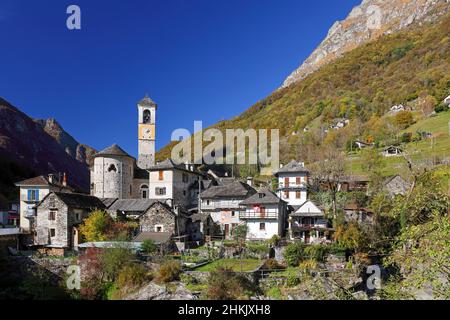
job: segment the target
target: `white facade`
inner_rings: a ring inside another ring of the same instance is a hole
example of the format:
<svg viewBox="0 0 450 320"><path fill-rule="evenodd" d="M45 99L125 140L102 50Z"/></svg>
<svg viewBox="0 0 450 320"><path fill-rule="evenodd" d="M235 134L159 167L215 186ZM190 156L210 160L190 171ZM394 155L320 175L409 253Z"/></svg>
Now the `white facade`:
<svg viewBox="0 0 450 320"><path fill-rule="evenodd" d="M286 214L286 205L283 201L278 204L250 205L246 205L246 211L240 214L240 219L245 222L248 228L247 237L248 240L267 240L271 238L275 235L282 237L284 235Z"/></svg>
<svg viewBox="0 0 450 320"><path fill-rule="evenodd" d="M300 173L278 173L278 190L277 194L279 198L285 201L290 205L295 206L302 205L307 199L307 188L308 178L307 173L304 172Z"/></svg>
<svg viewBox="0 0 450 320"><path fill-rule="evenodd" d="M26 217L32 217L34 214L34 206L48 194L52 191L49 190L53 187L47 186L24 186L20 188L20 227L26 232L30 231L31 226L30 219ZM29 192L33 192L32 196Z"/></svg>

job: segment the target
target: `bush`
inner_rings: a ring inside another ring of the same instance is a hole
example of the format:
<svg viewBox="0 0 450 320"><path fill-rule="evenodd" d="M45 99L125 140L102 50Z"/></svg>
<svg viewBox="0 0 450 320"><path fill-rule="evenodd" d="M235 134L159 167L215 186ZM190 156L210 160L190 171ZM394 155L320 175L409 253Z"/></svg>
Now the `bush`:
<svg viewBox="0 0 450 320"><path fill-rule="evenodd" d="M264 264L264 268L268 270L272 270L283 269L284 267L278 263L275 259L267 259Z"/></svg>
<svg viewBox="0 0 450 320"><path fill-rule="evenodd" d="M150 239L145 239L141 245L141 250L146 254L150 255L156 252L157 251L157 247L155 243Z"/></svg>
<svg viewBox="0 0 450 320"><path fill-rule="evenodd" d="M128 265L135 259L135 256L128 247L122 247L120 248L111 248L107 249L102 253L100 258L101 260L103 270L108 280L114 281L117 277L122 268Z"/></svg>
<svg viewBox="0 0 450 320"><path fill-rule="evenodd" d="M305 249L306 245L300 242L294 242L296 243L292 243L287 246L284 252L284 258L286 262L289 266L298 266L300 262L306 258Z"/></svg>
<svg viewBox="0 0 450 320"><path fill-rule="evenodd" d="M308 257L310 259L314 260L318 262L324 262L326 257L328 253L328 247L324 245L311 245L305 248L305 253Z"/></svg>
<svg viewBox="0 0 450 320"><path fill-rule="evenodd" d="M241 298L245 296L245 292L248 292L252 290L246 279L235 274L232 270L227 268L220 267L215 270L211 271L210 275L208 279L207 298L211 300L235 300Z"/></svg>
<svg viewBox="0 0 450 320"><path fill-rule="evenodd" d="M300 279L297 274L293 273L289 273L286 279L286 284L288 287L292 287L296 286L300 284Z"/></svg>
<svg viewBox="0 0 450 320"><path fill-rule="evenodd" d="M281 238L277 235L273 235L268 241L267 239L268 244L275 247L276 247L277 245L278 247L281 242Z"/></svg>
<svg viewBox="0 0 450 320"><path fill-rule="evenodd" d="M131 288L143 285L148 279L147 271L143 265L137 264L131 264L133 265L126 266L122 269L118 275L116 282L117 287L121 289L127 288Z"/></svg>
<svg viewBox="0 0 450 320"><path fill-rule="evenodd" d="M169 282L176 281L180 279L181 269L181 265L179 262L172 260L168 260L161 265L158 272L158 281L167 283Z"/></svg>
<svg viewBox="0 0 450 320"><path fill-rule="evenodd" d="M270 249L269 248L266 243L248 243L246 246L247 250L251 253L258 256L259 258L263 258L267 255L268 255Z"/></svg>

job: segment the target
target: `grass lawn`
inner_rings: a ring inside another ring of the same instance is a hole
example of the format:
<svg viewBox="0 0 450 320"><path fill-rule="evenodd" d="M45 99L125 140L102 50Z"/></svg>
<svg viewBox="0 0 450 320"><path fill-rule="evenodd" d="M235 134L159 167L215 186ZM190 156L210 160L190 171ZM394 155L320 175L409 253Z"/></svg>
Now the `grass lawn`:
<svg viewBox="0 0 450 320"><path fill-rule="evenodd" d="M440 159L450 156L450 138L449 133L450 111L440 113L435 116L422 119L413 125L401 132L400 135L405 132L409 132L415 135L417 131L423 131L432 133L434 137L433 139L426 139L416 142L411 142L404 145L402 147L411 157L414 161L420 161L425 159L435 157ZM398 173L402 174L406 172L406 166L403 157L388 157L390 158L383 158L386 165L383 175L387 176ZM347 170L350 174L360 175L364 175L365 173L362 167L362 161L359 154L348 157ZM382 148L377 151L381 152Z"/></svg>
<svg viewBox="0 0 450 320"><path fill-rule="evenodd" d="M229 268L236 272L245 271L252 271L256 269L262 262L261 260L253 259L220 259L210 263L199 267L193 270L196 271L210 271L214 270L219 267L224 267Z"/></svg>

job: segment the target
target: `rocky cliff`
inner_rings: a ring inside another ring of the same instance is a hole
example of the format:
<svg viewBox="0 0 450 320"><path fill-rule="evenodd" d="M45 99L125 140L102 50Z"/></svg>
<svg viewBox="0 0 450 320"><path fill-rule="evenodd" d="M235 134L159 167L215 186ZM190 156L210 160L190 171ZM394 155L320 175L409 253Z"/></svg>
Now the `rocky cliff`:
<svg viewBox="0 0 450 320"><path fill-rule="evenodd" d="M79 143L65 131L54 119L44 120L34 120L2 98L0 98L0 158L26 168L30 168L36 174L44 174L62 172L66 172L68 176L70 184L84 190L89 190L89 172L87 163L95 150Z"/></svg>
<svg viewBox="0 0 450 320"><path fill-rule="evenodd" d="M407 27L415 22L426 21L432 20L448 11L449 4L449 0L363 0L361 4L353 9L345 20L335 22L329 31L327 36L314 52L305 60L303 64L290 75L286 79L283 84L284 88L304 78L318 69L322 66L331 62L353 49L378 38L382 35L389 34Z"/></svg>

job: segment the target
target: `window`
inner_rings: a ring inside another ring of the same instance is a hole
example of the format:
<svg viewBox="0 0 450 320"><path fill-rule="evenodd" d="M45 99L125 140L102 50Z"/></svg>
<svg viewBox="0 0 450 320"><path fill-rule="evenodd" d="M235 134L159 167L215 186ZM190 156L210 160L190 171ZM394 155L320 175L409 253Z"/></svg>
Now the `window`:
<svg viewBox="0 0 450 320"><path fill-rule="evenodd" d="M143 122L144 124L149 123L150 123L151 119L151 114L150 110L146 109L145 111L144 109L143 116Z"/></svg>
<svg viewBox="0 0 450 320"><path fill-rule="evenodd" d="M51 229L50 230L50 237L55 237L55 229L53 228Z"/></svg>
<svg viewBox="0 0 450 320"><path fill-rule="evenodd" d="M164 171L160 170L159 173L159 181L162 181L164 178Z"/></svg>
<svg viewBox="0 0 450 320"><path fill-rule="evenodd" d="M265 225L265 223L260 223L259 226L259 230L264 231L266 230Z"/></svg>
<svg viewBox="0 0 450 320"><path fill-rule="evenodd" d="M232 211L231 214L232 217L236 216L235 215L235 211Z"/></svg>
<svg viewBox="0 0 450 320"><path fill-rule="evenodd" d="M186 196L186 190L183 190L183 195Z"/></svg>
<svg viewBox="0 0 450 320"><path fill-rule="evenodd" d="M285 179L285 187L289 187L289 177L285 177L284 181Z"/></svg>
<svg viewBox="0 0 450 320"><path fill-rule="evenodd" d="M115 165L114 164L110 164L108 168L108 172L113 172L111 171L117 172L117 169Z"/></svg>
<svg viewBox="0 0 450 320"><path fill-rule="evenodd" d="M166 193L166 189L165 187L161 188L157 187L155 189L155 194L158 195L165 195Z"/></svg>
<svg viewBox="0 0 450 320"><path fill-rule="evenodd" d="M132 193L132 186L130 184L130 196Z"/></svg>
<svg viewBox="0 0 450 320"><path fill-rule="evenodd" d="M284 197L285 199L289 199L289 191L284 191Z"/></svg>
<svg viewBox="0 0 450 320"><path fill-rule="evenodd" d="M80 221L81 219L81 214L78 212L76 212L75 215L75 219L76 221Z"/></svg>
<svg viewBox="0 0 450 320"><path fill-rule="evenodd" d="M48 220L54 221L55 219L56 221L56 210L51 210L50 209L49 214Z"/></svg>
<svg viewBox="0 0 450 320"><path fill-rule="evenodd" d="M210 205L210 200L207 200L206 203L208 205Z"/></svg>
<svg viewBox="0 0 450 320"><path fill-rule="evenodd" d="M299 185L301 184L301 177L296 177L296 184Z"/></svg>
<svg viewBox="0 0 450 320"><path fill-rule="evenodd" d="M155 225L155 232L164 232L164 228L163 225Z"/></svg>
<svg viewBox="0 0 450 320"><path fill-rule="evenodd" d="M28 201L39 201L39 190L37 189L33 190L28 190Z"/></svg>
<svg viewBox="0 0 450 320"><path fill-rule="evenodd" d="M182 176L182 182L184 183L188 183L188 175L185 173L183 173Z"/></svg>
<svg viewBox="0 0 450 320"><path fill-rule="evenodd" d="M301 199L301 192L300 191L296 191L296 199Z"/></svg>
<svg viewBox="0 0 450 320"><path fill-rule="evenodd" d="M142 184L144 185L141 185L140 189L141 197L144 199L148 198L148 185Z"/></svg>

